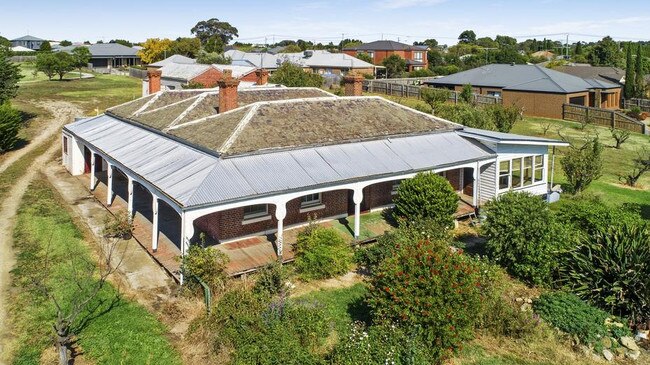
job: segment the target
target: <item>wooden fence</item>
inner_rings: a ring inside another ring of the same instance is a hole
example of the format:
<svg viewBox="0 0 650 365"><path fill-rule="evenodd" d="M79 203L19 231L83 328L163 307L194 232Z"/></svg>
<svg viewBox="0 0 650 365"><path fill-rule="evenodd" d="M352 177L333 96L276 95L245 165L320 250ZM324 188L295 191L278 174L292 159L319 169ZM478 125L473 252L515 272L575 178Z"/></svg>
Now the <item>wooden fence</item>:
<svg viewBox="0 0 650 365"><path fill-rule="evenodd" d="M586 123L628 130L639 133L646 134L648 133L648 129L645 124L622 113L612 110L568 104L563 104L563 119L582 123Z"/></svg>
<svg viewBox="0 0 650 365"><path fill-rule="evenodd" d="M632 99L625 99L624 102L624 108L626 109L630 109L635 106L640 108L642 112L643 111L646 112L650 112L650 99L649 99L630 98Z"/></svg>
<svg viewBox="0 0 650 365"><path fill-rule="evenodd" d="M373 80L365 80L363 84L363 90L372 93L380 93L393 96L410 97L421 99L421 92L422 86L404 84ZM473 94L473 100L476 104L485 105L499 104L503 103L502 98L487 95ZM449 101L455 103L461 100L459 91L449 90L450 94Z"/></svg>

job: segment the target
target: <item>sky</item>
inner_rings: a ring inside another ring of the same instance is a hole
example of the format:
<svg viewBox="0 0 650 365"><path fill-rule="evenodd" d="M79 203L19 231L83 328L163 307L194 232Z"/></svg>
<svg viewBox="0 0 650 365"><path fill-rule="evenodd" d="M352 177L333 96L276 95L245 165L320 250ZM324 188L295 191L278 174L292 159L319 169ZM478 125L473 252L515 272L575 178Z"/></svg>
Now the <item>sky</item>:
<svg viewBox="0 0 650 365"><path fill-rule="evenodd" d="M498 34L514 36L521 41L527 38L546 38L565 41L568 32L570 41L595 41L607 34L618 40L650 40L650 1L646 0L484 0L270 0L223 1L217 0L179 0L96 2L73 0L31 0L28 7L20 1L6 1L0 13L0 35L10 39L28 34L50 40L70 40L74 42L121 39L139 42L153 37L174 39L183 36L191 36L190 30L198 21L214 18L229 22L239 30L239 41L262 44L287 39L302 39L325 43L332 42L336 44L343 38L352 38L364 41L387 39L411 43L433 37L441 44L456 44L458 35L465 29L473 29L478 37L487 36L493 37Z"/></svg>

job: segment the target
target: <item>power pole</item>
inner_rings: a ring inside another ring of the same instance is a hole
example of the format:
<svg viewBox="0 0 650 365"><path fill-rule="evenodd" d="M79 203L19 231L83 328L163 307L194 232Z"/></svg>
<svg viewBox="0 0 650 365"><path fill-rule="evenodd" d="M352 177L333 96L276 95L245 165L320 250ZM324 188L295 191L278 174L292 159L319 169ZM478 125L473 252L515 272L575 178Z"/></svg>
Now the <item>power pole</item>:
<svg viewBox="0 0 650 365"><path fill-rule="evenodd" d="M567 33L566 36L566 55L565 59L569 60L569 33Z"/></svg>

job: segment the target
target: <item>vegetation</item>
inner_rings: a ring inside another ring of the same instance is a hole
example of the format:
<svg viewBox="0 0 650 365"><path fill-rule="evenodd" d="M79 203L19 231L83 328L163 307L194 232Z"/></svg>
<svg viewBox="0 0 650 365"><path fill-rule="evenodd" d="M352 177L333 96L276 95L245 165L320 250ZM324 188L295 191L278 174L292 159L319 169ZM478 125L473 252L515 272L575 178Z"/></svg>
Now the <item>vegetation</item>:
<svg viewBox="0 0 650 365"><path fill-rule="evenodd" d="M224 48L233 38L238 36L238 30L228 22L223 22L216 18L212 18L204 21L199 21L195 26L191 28L191 33L195 35L199 39L203 49L208 52L223 53Z"/></svg>
<svg viewBox="0 0 650 365"><path fill-rule="evenodd" d="M451 95L451 91L446 89L432 88L428 87L424 87L420 89L420 95L422 100L429 104L432 108L434 110L440 105L448 101Z"/></svg>
<svg viewBox="0 0 650 365"><path fill-rule="evenodd" d="M449 227L453 226L453 216L458 208L458 196L447 179L437 174L431 173L418 173L414 178L402 180L399 185L396 196L394 200L395 207L394 214L398 219L404 219L408 221L416 221L425 219L438 227Z"/></svg>
<svg viewBox="0 0 650 365"><path fill-rule="evenodd" d="M69 53L63 52L52 53L48 52L42 52L36 55L36 70L42 72L47 76L50 81L54 75L59 75L59 81L61 81L65 75L76 67L75 60Z"/></svg>
<svg viewBox="0 0 650 365"><path fill-rule="evenodd" d="M403 58L396 54L393 54L383 59L382 64L386 69L387 77L390 78L397 78L401 77L405 73L406 67L406 62Z"/></svg>
<svg viewBox="0 0 650 365"><path fill-rule="evenodd" d="M603 148L598 138L594 138L583 143L582 145L578 146L572 144L570 148L561 159L562 167L567 178L571 192L575 193L579 193L586 189L593 181L601 177L603 168L602 153Z"/></svg>
<svg viewBox="0 0 650 365"><path fill-rule="evenodd" d="M611 135L615 142L614 148L619 149L621 149L622 144L626 142L629 138L631 134L630 130L625 130L621 129L611 128L610 131L611 131Z"/></svg>
<svg viewBox="0 0 650 365"><path fill-rule="evenodd" d="M643 64L642 45L639 43L637 50L635 62L635 67L634 90L636 98L644 98L646 94L646 84L645 75L646 73Z"/></svg>
<svg viewBox="0 0 650 365"><path fill-rule="evenodd" d="M3 153L14 148L19 139L18 138L19 133L22 126L22 119L19 111L15 109L7 102L0 104L0 153Z"/></svg>
<svg viewBox="0 0 650 365"><path fill-rule="evenodd" d="M478 128L503 132L509 132L514 126L516 122L522 119L522 110L515 105L505 106L498 104L482 107L475 106L467 103L459 103L457 104L438 104L434 109L434 114L440 117L469 127Z"/></svg>
<svg viewBox="0 0 650 365"><path fill-rule="evenodd" d="M632 53L633 55L632 48L632 43L628 42L626 49L626 59L625 76L625 80L634 80L634 69L633 64L634 66L633 60ZM635 89L635 83L631 82L626 82L623 89L623 94L625 99L633 98L636 96Z"/></svg>
<svg viewBox="0 0 650 365"><path fill-rule="evenodd" d="M204 64L216 64L227 65L232 63L232 59L221 54L214 52L207 52L202 50L199 51L196 59L197 63Z"/></svg>
<svg viewBox="0 0 650 365"><path fill-rule="evenodd" d="M612 314L629 319L631 323L644 323L650 319L650 268L647 264L650 259L650 232L646 225L634 224L621 224L608 227L602 227L593 235L583 237L578 246L572 250L567 258L562 271L562 282L577 295Z"/></svg>
<svg viewBox="0 0 650 365"><path fill-rule="evenodd" d="M374 64L374 61L370 55L366 53L358 53L355 57L363 61L367 62L371 64Z"/></svg>
<svg viewBox="0 0 650 365"><path fill-rule="evenodd" d="M272 296L282 294L282 292L288 290L287 282L289 278L289 273L281 263L275 260L274 262L257 271L255 284L252 291L257 294L268 295Z"/></svg>
<svg viewBox="0 0 650 365"><path fill-rule="evenodd" d="M142 49L138 51L138 55L145 64L153 63L161 60L165 58L167 52L170 48L172 44L172 41L166 38L162 39L158 38L148 38L142 45Z"/></svg>
<svg viewBox="0 0 650 365"><path fill-rule="evenodd" d="M169 49L169 54L173 55L177 54L192 58L196 58L198 56L201 46L200 40L198 38L180 37L175 40L171 42Z"/></svg>
<svg viewBox="0 0 650 365"><path fill-rule="evenodd" d="M110 238L119 238L128 240L132 237L133 227L132 220L127 211L122 210L117 213L113 216L107 216L104 222L104 228L102 233L105 237Z"/></svg>
<svg viewBox="0 0 650 365"><path fill-rule="evenodd" d="M11 313L14 320L14 335L19 345L14 355L13 364L39 363L43 351L52 345L52 325L57 318L57 310L50 297L55 297L65 312L77 304L82 297L89 298L85 289L80 296L81 287L93 292L99 283L100 277L83 275L84 269L93 270L93 254L85 243L82 235L46 181L42 179L30 185L18 214L14 238L17 262L12 272ZM98 364L143 363L154 362L160 364L180 364L179 358L165 337L165 328L141 306L121 297L113 286L105 282L85 307L84 311L71 324L70 333L77 334L77 344L84 348L84 357ZM40 283L49 287L47 291L37 288L33 283ZM120 348L119 356L115 356L115 348Z"/></svg>
<svg viewBox="0 0 650 365"><path fill-rule="evenodd" d="M323 77L316 73L306 72L299 66L287 61L282 64L269 78L269 82L284 85L290 87L320 87L323 83Z"/></svg>
<svg viewBox="0 0 650 365"><path fill-rule="evenodd" d="M8 54L0 49L0 105L4 104L17 95L19 81L22 77L18 66L10 61Z"/></svg>
<svg viewBox="0 0 650 365"><path fill-rule="evenodd" d="M469 104L473 102L474 93L473 90L472 86L468 84L464 85L459 95L459 99L464 102Z"/></svg>
<svg viewBox="0 0 650 365"><path fill-rule="evenodd" d="M629 173L621 177L625 184L632 187L636 187L639 179L645 174L650 171L650 151L645 146L640 150L638 152L638 156L633 160L634 164L633 170Z"/></svg>
<svg viewBox="0 0 650 365"><path fill-rule="evenodd" d="M78 68L79 72L79 78L81 78L81 72L82 68L86 67L92 56L88 47L77 47L72 50L73 64Z"/></svg>
<svg viewBox="0 0 650 365"><path fill-rule="evenodd" d="M584 302L575 295L563 292L549 292L541 295L534 303L534 310L541 315L542 318L569 335L576 336L582 344L589 345L595 345L596 348L602 349L602 345L601 341L606 337L618 339L622 337L631 335L630 331L621 320L603 311L593 307Z"/></svg>
<svg viewBox="0 0 650 365"><path fill-rule="evenodd" d="M571 244L571 235L555 218L551 213L546 202L538 197L527 193L509 192L490 202L485 207L486 222L480 229L487 239L485 246L488 256L514 276L526 283L544 286L551 286L558 269L557 255Z"/></svg>
<svg viewBox="0 0 650 365"><path fill-rule="evenodd" d="M197 244L191 244L181 262L181 270L185 276L189 279L190 286L197 284L193 279L197 278L209 286L213 293L219 293L224 291L226 282L228 278L226 271L226 267L229 260L228 256L216 249Z"/></svg>
<svg viewBox="0 0 650 365"><path fill-rule="evenodd" d="M326 228L310 225L298 234L297 240L294 247L295 259L295 268L302 278L309 280L316 279L324 279L347 273L351 267L352 261L352 250L350 246L337 231L331 228Z"/></svg>

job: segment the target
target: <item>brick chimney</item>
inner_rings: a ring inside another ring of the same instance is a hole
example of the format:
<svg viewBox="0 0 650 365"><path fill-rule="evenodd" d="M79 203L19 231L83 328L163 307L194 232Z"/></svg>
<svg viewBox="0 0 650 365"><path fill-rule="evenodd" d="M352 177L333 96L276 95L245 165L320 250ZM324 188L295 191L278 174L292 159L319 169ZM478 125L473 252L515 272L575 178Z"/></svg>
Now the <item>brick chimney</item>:
<svg viewBox="0 0 650 365"><path fill-rule="evenodd" d="M259 85L265 85L268 83L268 79L269 73L266 69L257 69L255 72L257 79L256 84Z"/></svg>
<svg viewBox="0 0 650 365"><path fill-rule="evenodd" d="M147 71L148 81L148 90L149 94L153 94L159 92L161 89L161 79L162 71L158 69L150 69Z"/></svg>
<svg viewBox="0 0 650 365"><path fill-rule="evenodd" d="M362 89L364 77L362 75L355 72L352 72L344 77L345 96L362 96Z"/></svg>
<svg viewBox="0 0 650 365"><path fill-rule="evenodd" d="M223 71L223 75L221 79L217 82L219 89L219 113L223 113L230 110L234 109L238 107L238 86L241 80L232 77L232 70L228 69Z"/></svg>

